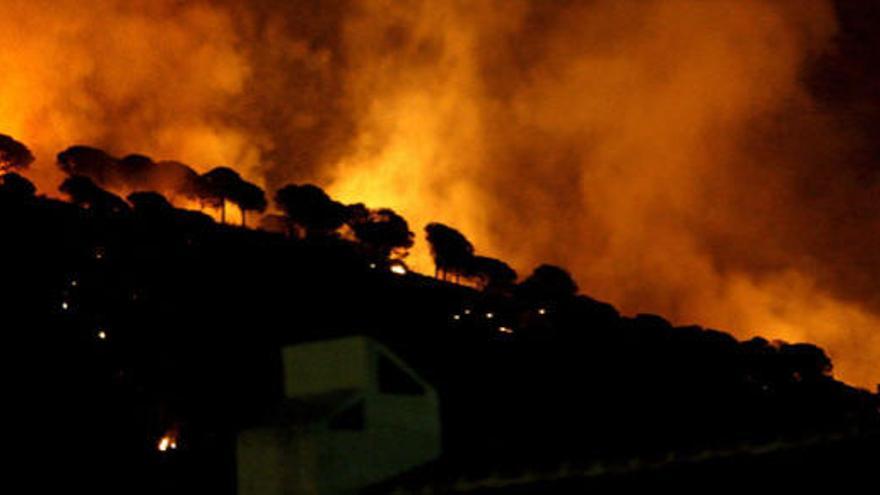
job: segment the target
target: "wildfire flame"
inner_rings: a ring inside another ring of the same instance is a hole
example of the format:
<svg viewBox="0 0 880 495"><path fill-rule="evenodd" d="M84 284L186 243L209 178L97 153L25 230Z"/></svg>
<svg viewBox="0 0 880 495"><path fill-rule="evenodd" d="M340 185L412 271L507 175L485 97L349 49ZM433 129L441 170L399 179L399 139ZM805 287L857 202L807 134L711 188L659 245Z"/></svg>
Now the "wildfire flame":
<svg viewBox="0 0 880 495"><path fill-rule="evenodd" d="M544 261L569 267L584 291L629 313L653 311L680 323L694 322L732 331L742 339L755 335L818 343L830 352L838 378L872 389L880 377L880 296L880 244L876 181L865 180L856 165L871 153L861 128L847 127L855 117L807 83L816 61L840 51L836 35L843 27L831 1L673 0L566 2L529 1L437 2L356 1L356 8L313 7L309 2L180 2L172 0L99 0L88 5L72 0L4 0L0 28L0 130L30 145L38 160L28 173L45 194L55 194L62 177L54 163L55 154L76 142L98 146L120 156L133 152L182 161L201 171L227 164L271 193L285 182L318 182L339 200L396 209L417 233L429 221L445 222L465 232L481 252L507 260L522 274ZM406 263L413 270L432 273L430 254L421 238ZM239 223L235 207L226 209L229 223Z"/></svg>
<svg viewBox="0 0 880 495"><path fill-rule="evenodd" d="M159 452L166 452L178 449L178 442L177 433L173 431L169 431L159 438L157 442L156 447Z"/></svg>

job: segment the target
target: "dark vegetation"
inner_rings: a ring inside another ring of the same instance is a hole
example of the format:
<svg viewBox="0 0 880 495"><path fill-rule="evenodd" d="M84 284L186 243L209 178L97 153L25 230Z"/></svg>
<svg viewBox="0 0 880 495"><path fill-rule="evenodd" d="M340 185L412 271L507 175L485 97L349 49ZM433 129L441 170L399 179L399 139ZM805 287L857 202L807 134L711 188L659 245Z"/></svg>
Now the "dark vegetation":
<svg viewBox="0 0 880 495"><path fill-rule="evenodd" d="M31 482L117 493L231 493L234 486L234 433L271 415L280 398L280 346L348 334L369 334L392 348L438 388L443 406L445 466L554 466L563 461L661 456L669 452L698 452L749 443L789 441L842 432L858 436L878 428L878 396L834 381L828 356L813 344L772 342L759 338L741 342L720 331L693 326L675 327L658 315L623 317L610 305L581 294L566 270L545 264L516 284L516 274L502 261L479 257L462 233L438 223L426 227L440 278L389 272L390 259L402 257L415 239L405 220L391 210L340 205L315 186L293 185L280 189L274 198L281 213L270 218L276 232L219 224L202 213L174 208L165 196L191 196L220 209L228 201L247 211L265 210L265 200L228 169L216 169L201 176L182 165L140 157L118 160L100 151L76 146L59 155L59 165L72 175L60 187L71 203L37 196L29 181L12 171L0 177L0 257L5 265L0 297L14 393L6 403L15 416L9 441L23 456L38 459L45 476ZM157 452L158 439L169 431L178 436L178 450ZM113 185L132 191L127 201L105 190ZM4 143L0 156L30 156ZM481 290L446 281L473 279ZM163 177L156 192L146 188L152 177ZM29 159L3 159L5 163L29 163Z"/></svg>

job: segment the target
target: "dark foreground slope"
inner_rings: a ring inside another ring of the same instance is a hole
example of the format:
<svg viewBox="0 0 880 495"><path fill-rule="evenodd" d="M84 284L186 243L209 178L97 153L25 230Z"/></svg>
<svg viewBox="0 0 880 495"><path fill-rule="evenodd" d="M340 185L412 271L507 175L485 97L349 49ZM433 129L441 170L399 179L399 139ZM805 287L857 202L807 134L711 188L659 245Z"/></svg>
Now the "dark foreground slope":
<svg viewBox="0 0 880 495"><path fill-rule="evenodd" d="M744 445L795 445L779 455L809 468L849 455L862 459L876 440L878 397L832 380L828 358L815 346L772 343L759 339L740 343L725 333L696 327L673 327L659 316L620 317L613 307L585 297L522 292L484 293L412 274L401 276L362 254L356 245L336 239L297 241L273 234L220 226L200 214L189 212L90 211L47 199L2 197L0 203L1 254L4 266L1 298L9 390L7 409L13 412L8 441L29 470L23 472L34 493L52 485L120 493L231 493L234 489L233 445L236 430L271 416L280 399L280 346L353 333L370 335L388 345L438 388L442 400L445 442L444 473L460 473L468 466L489 474L500 469L516 473L550 471L568 463L622 463L729 450ZM688 469L724 470L730 476L747 463L735 457L713 464L672 465L653 472L674 477ZM831 443L842 452L799 460L809 438L837 438L843 433L855 443ZM179 439L175 452L157 452L157 442L166 433Z"/></svg>

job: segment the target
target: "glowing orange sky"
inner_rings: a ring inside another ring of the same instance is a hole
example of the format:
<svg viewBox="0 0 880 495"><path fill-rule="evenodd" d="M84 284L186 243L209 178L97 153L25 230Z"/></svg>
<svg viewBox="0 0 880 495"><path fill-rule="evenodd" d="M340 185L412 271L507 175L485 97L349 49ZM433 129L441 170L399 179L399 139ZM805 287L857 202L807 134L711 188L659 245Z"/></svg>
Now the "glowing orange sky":
<svg viewBox="0 0 880 495"><path fill-rule="evenodd" d="M875 242L868 233L880 227L876 210L865 209L872 192L840 171L856 141L816 99L804 81L805 66L832 49L839 26L830 1L781 2L757 0L598 2L419 2L365 1L344 9L307 1L290 6L268 0L241 7L225 2L198 2L101 0L86 7L72 0L4 0L0 25L0 130L32 146L39 160L31 174L44 192L53 193L61 177L52 163L57 152L75 143L98 145L117 155L135 152L186 162L200 171L224 164L271 190L286 181L317 181L339 200L393 208L405 216L420 238L408 263L424 271L432 271L420 230L429 220L450 223L466 233L482 253L508 260L523 274L542 261L568 266L586 293L617 305L626 313L657 312L679 323L698 323L730 331L742 338L755 335L818 343L832 354L837 377L871 388L880 378L880 299L875 282L857 282L858 273L877 271Z"/></svg>

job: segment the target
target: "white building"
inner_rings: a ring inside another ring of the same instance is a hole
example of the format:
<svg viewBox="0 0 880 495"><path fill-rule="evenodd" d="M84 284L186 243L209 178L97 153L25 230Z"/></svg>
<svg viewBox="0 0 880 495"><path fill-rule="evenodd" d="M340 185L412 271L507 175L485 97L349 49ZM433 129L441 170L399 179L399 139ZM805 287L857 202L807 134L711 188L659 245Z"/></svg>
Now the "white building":
<svg viewBox="0 0 880 495"><path fill-rule="evenodd" d="M361 488L392 477L437 457L441 448L439 408L436 392L411 369L385 347L365 337L352 337L289 347L282 350L285 400L283 410L277 422L243 431L238 436L237 454L239 495L316 495L357 493Z"/></svg>

